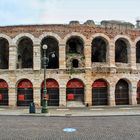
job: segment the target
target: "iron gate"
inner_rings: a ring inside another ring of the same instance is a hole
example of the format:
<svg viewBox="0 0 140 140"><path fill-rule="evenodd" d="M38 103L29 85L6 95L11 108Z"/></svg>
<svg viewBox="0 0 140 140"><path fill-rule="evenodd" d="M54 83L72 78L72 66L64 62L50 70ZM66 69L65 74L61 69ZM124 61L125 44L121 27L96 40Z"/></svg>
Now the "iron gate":
<svg viewBox="0 0 140 140"><path fill-rule="evenodd" d="M18 88L17 91L17 95L18 93L17 98L17 106L29 106L31 102L32 104L33 100L33 89L31 88Z"/></svg>
<svg viewBox="0 0 140 140"><path fill-rule="evenodd" d="M92 89L92 105L107 105L108 103L107 89L107 87L98 87L100 88L96 87Z"/></svg>
<svg viewBox="0 0 140 140"><path fill-rule="evenodd" d="M140 104L140 80L137 85L137 104Z"/></svg>
<svg viewBox="0 0 140 140"><path fill-rule="evenodd" d="M140 87L137 87L137 104L140 104Z"/></svg>
<svg viewBox="0 0 140 140"><path fill-rule="evenodd" d="M120 80L117 84L116 86L115 93L115 99L116 105L128 105L129 103L129 94L128 85L124 80Z"/></svg>
<svg viewBox="0 0 140 140"><path fill-rule="evenodd" d="M47 91L48 101L47 99L48 106L59 106L59 88L48 88ZM41 105L42 107L43 93L43 87L41 90Z"/></svg>
<svg viewBox="0 0 140 140"><path fill-rule="evenodd" d="M8 104L8 88L0 88L0 105L2 105L7 106Z"/></svg>
<svg viewBox="0 0 140 140"><path fill-rule="evenodd" d="M66 92L67 94L67 101L80 101L84 103L84 89L82 88L67 88Z"/></svg>

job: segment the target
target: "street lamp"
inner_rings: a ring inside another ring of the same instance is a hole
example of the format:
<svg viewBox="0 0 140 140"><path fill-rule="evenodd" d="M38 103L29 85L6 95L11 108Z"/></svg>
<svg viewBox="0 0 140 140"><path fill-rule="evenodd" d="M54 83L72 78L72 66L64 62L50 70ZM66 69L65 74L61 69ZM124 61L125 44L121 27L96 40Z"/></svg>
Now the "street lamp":
<svg viewBox="0 0 140 140"><path fill-rule="evenodd" d="M44 85L43 94L42 107L42 113L48 113L47 101L46 96L47 92L46 83L46 67L49 61L49 60L46 55L46 51L48 47L47 45L44 45L42 46L44 55L43 54L43 59L44 73Z"/></svg>
<svg viewBox="0 0 140 140"><path fill-rule="evenodd" d="M49 58L47 58L51 55L52 59L53 58L55 57L55 53L54 52L50 52L48 55L48 57L46 55L46 51L48 47L45 43L43 46L42 45L44 56L43 54L43 59L44 73L44 86L43 93L42 108L42 113L48 113L47 100L46 96L47 94L46 79L46 68L49 62Z"/></svg>

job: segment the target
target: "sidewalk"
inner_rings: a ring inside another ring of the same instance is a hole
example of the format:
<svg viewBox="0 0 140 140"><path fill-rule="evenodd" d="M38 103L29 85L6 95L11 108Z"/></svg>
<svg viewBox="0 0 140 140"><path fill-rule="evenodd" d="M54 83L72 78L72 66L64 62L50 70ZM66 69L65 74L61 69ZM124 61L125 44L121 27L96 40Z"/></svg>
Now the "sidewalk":
<svg viewBox="0 0 140 140"><path fill-rule="evenodd" d="M41 108L38 108L37 107L35 115L34 113L29 113L29 109L28 107L24 108L20 107L16 108L9 108L1 107L0 110L0 115L10 115L30 116L117 116L134 115L140 115L140 106L123 106L125 107L122 106L118 107L100 107L78 108L49 108L47 114L42 114L41 112Z"/></svg>

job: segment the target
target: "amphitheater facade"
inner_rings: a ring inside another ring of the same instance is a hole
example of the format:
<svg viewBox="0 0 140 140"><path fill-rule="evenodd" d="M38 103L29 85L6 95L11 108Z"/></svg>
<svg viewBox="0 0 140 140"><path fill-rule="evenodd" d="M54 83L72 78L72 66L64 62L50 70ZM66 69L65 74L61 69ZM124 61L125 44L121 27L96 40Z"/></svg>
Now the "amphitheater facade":
<svg viewBox="0 0 140 140"><path fill-rule="evenodd" d="M46 70L46 75L47 97L49 106L69 107L90 106L106 106L129 105L136 105L140 104L140 30L139 26L135 26L131 23L116 21L102 21L100 25L95 25L93 21L88 21L83 24L73 20L70 24L62 25L33 25L11 26L6 26L0 27L0 106L28 106L31 102L35 102L39 107L41 104L43 95L44 79L44 70L42 60L44 53L42 47L45 43L48 47L46 54L49 60ZM56 55L52 58L52 53Z"/></svg>

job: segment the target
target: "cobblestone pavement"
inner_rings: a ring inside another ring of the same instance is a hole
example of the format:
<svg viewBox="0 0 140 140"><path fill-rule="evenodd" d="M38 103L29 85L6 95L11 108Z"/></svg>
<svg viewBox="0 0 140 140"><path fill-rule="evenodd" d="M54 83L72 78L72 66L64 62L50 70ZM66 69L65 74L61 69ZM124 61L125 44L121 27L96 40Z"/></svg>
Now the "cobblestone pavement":
<svg viewBox="0 0 140 140"><path fill-rule="evenodd" d="M71 116L63 117L51 117L19 116L0 116L0 140L53 140L140 140L140 117L138 116L119 116L99 117L69 117ZM63 129L65 128L74 128L77 130L74 132L64 132Z"/></svg>

